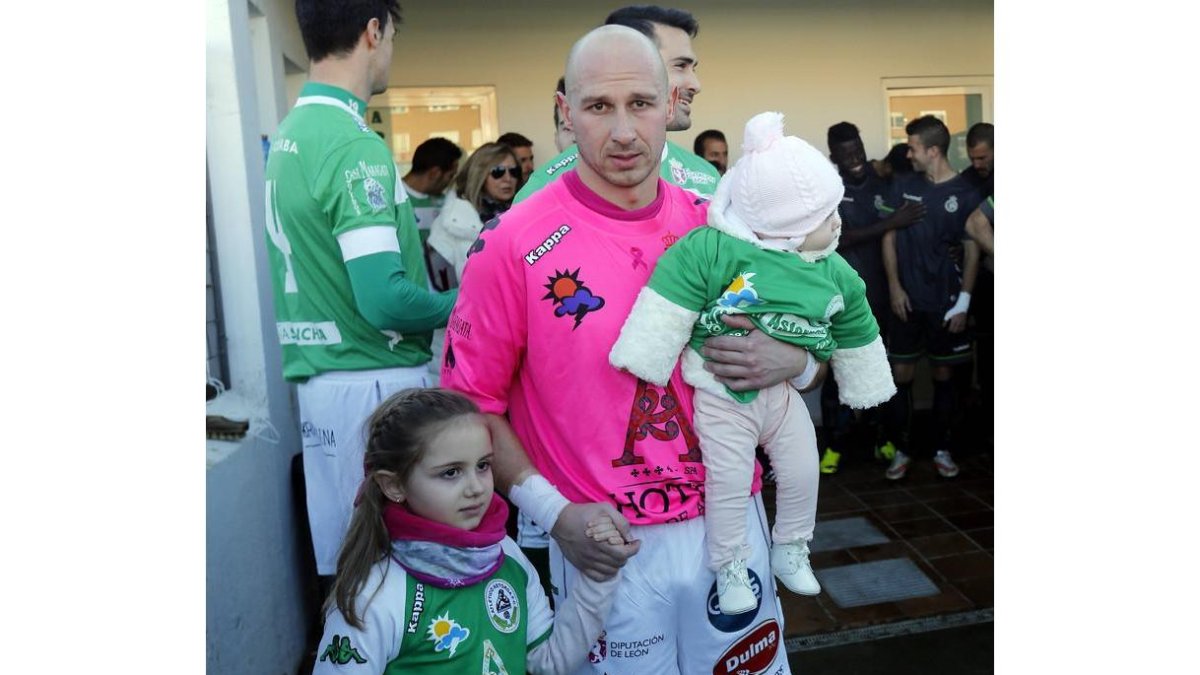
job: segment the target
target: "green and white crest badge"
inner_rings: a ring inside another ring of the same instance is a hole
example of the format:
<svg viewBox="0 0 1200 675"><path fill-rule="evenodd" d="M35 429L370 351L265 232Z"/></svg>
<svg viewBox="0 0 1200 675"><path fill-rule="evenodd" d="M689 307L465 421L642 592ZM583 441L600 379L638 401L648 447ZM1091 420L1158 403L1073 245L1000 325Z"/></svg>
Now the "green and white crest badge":
<svg viewBox="0 0 1200 675"><path fill-rule="evenodd" d="M493 626L502 633L510 634L518 629L520 622L520 600L515 590L506 580L496 579L486 585L484 600L488 616Z"/></svg>

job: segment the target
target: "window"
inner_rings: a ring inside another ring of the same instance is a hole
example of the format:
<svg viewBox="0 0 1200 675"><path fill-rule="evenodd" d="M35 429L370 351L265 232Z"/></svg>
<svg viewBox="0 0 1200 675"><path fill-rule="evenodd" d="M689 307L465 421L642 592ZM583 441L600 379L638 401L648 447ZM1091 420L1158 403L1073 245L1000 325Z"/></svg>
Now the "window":
<svg viewBox="0 0 1200 675"><path fill-rule="evenodd" d="M922 115L932 115L943 121L949 129L951 136L950 152L947 158L951 166L959 172L970 165L965 141L967 130L975 123L992 120L992 76L950 77L883 78L884 92L887 103L887 128L888 148L908 140L904 125ZM903 120L898 126L897 119Z"/></svg>
<svg viewBox="0 0 1200 675"><path fill-rule="evenodd" d="M392 149L394 158L402 175L411 166L412 154L421 143L433 137L444 137L458 144L468 156L488 139L495 139L499 134L495 86L466 86L433 88L413 87L391 87L385 92L370 98L365 118L369 126L379 132ZM470 143L464 146L464 139L470 139Z"/></svg>

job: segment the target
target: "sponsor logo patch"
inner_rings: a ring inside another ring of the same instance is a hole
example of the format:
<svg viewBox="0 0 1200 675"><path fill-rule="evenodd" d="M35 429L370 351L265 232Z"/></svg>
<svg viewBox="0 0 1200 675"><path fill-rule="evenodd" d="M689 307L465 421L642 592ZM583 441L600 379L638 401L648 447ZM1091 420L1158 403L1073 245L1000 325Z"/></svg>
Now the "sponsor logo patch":
<svg viewBox="0 0 1200 675"><path fill-rule="evenodd" d="M688 176L686 171L681 163L674 159L669 159L669 165L670 173L673 181L677 184L681 185L687 182Z"/></svg>
<svg viewBox="0 0 1200 675"><path fill-rule="evenodd" d="M665 639L665 635L659 634L645 638L628 641L608 641L608 647L609 655L613 658L635 659L647 656L655 645L661 644Z"/></svg>
<svg viewBox="0 0 1200 675"><path fill-rule="evenodd" d="M469 638L471 632L469 628L462 627L456 620L449 617L448 613L444 613L432 621L427 632L427 638L435 644L435 652L449 651L448 657L454 656L458 646Z"/></svg>
<svg viewBox="0 0 1200 675"><path fill-rule="evenodd" d="M281 345L288 345L311 346L341 344L342 338L335 322L329 321L323 322L277 322L277 333Z"/></svg>
<svg viewBox="0 0 1200 675"><path fill-rule="evenodd" d="M333 429L320 428L316 426L309 421L306 420L301 423L301 433L305 447L324 447L332 449L336 449L337 445L335 434Z"/></svg>
<svg viewBox="0 0 1200 675"><path fill-rule="evenodd" d="M718 300L718 305L730 309L760 304L761 302L751 279L757 274L752 272L743 272L734 278Z"/></svg>
<svg viewBox="0 0 1200 675"><path fill-rule="evenodd" d="M560 318L569 314L575 318L573 330L579 327L581 322L586 315L602 308L605 303L604 298L592 294L579 277L580 267L573 271L567 270L557 271L555 276L546 278L550 282L544 286L550 291L542 299L551 301L555 308L554 315Z"/></svg>
<svg viewBox="0 0 1200 675"><path fill-rule="evenodd" d="M588 655L589 662L593 664L598 664L605 660L607 653L606 631L602 631L596 643L591 648Z"/></svg>
<svg viewBox="0 0 1200 675"><path fill-rule="evenodd" d="M769 668L778 652L781 639L779 628L775 619L769 619L755 627L752 631L736 642L723 654L713 668L713 675L760 675Z"/></svg>
<svg viewBox="0 0 1200 675"><path fill-rule="evenodd" d="M367 201L373 210L380 210L387 206L385 190L382 184L373 178L365 178L363 183L367 196Z"/></svg>
<svg viewBox="0 0 1200 675"><path fill-rule="evenodd" d="M483 643L483 661L481 671L481 675L509 675L499 653L490 640L485 639Z"/></svg>
<svg viewBox="0 0 1200 675"><path fill-rule="evenodd" d="M520 603L516 592L508 582L501 579L495 579L486 586L484 600L489 619L494 627L501 632L508 634L516 631L520 623Z"/></svg>

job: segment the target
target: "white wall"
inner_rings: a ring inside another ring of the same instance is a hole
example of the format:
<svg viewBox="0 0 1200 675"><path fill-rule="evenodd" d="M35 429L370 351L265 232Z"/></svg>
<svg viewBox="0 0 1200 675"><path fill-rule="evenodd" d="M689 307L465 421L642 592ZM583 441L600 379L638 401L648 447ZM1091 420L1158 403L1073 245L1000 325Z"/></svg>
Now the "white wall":
<svg viewBox="0 0 1200 675"><path fill-rule="evenodd" d="M298 538L289 466L300 449L290 387L283 382L272 308L264 240L264 162L260 136L273 130L286 104L283 71L283 45L296 44L278 10L291 2L261 0L254 8L244 0L207 0L206 67L206 152L209 171L214 235L229 363L229 392L209 405L210 412L251 421L251 433L267 435L273 430L274 441L253 437L237 443L211 441L207 444L206 501L206 660L208 673L247 675L294 673L305 650L307 619L303 608L302 557L308 553Z"/></svg>
<svg viewBox="0 0 1200 675"><path fill-rule="evenodd" d="M886 152L883 77L993 75L993 7L989 0L797 0L744 0L739 2L696 0L679 4L695 14L701 29L694 43L703 88L693 108L693 129L672 134L670 139L689 148L699 130L721 128L730 139L731 160L739 156L743 123L756 113L773 108L787 114L789 133L803 136L822 149L827 127L844 119L860 126L869 157L879 157ZM533 139L538 160L548 160L553 154L552 92L572 42L625 2L560 2L549 0L443 2L439 0L406 0L390 81L391 86L496 85L501 131L518 131Z"/></svg>

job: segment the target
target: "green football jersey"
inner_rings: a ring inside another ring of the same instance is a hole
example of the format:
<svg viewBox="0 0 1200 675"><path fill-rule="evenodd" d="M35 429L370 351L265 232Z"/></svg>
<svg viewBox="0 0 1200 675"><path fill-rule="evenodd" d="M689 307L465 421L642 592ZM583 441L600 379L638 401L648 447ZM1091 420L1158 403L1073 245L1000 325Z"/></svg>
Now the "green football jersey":
<svg viewBox="0 0 1200 675"><path fill-rule="evenodd" d="M383 226L396 228L405 277L422 289L428 289L428 279L413 209L400 182L390 149L360 117L366 103L341 88L309 82L272 139L266 169L266 224L278 337L282 346L283 374L287 380L300 381L326 371L415 366L429 362L431 332L407 334L376 329L359 313L337 236L362 228Z"/></svg>
<svg viewBox="0 0 1200 675"><path fill-rule="evenodd" d="M408 200L411 204L415 215L417 227L420 233L423 244L428 238L430 226L437 217L444 205L446 199L446 195L428 195L403 186L407 192Z"/></svg>
<svg viewBox="0 0 1200 675"><path fill-rule="evenodd" d="M664 152L660 166L660 175L667 181L702 196L711 197L715 192L720 175L711 163L680 146L668 140L664 147ZM579 158L577 146L572 145L546 164L536 169L514 199L514 204L521 201L575 166Z"/></svg>
<svg viewBox="0 0 1200 675"><path fill-rule="evenodd" d="M519 552L514 541L504 540L505 559L498 570L483 581L457 588L439 588L417 580L391 559L375 568L355 603L364 623L362 630L349 625L336 609L327 619L313 674L334 672L402 674L409 675L453 673L503 673L514 675L526 673L526 654L550 637L554 616L531 564Z"/></svg>
<svg viewBox="0 0 1200 675"><path fill-rule="evenodd" d="M672 304L700 313L688 342L698 353L707 337L740 333L739 329L730 328L719 318L725 314L744 314L766 335L803 347L823 362L829 360L835 349L862 347L872 342L880 333L866 299L866 284L837 252L815 262L807 262L795 253L764 249L708 226L690 231L661 256L647 285ZM728 392L743 403L754 399L757 392Z"/></svg>

